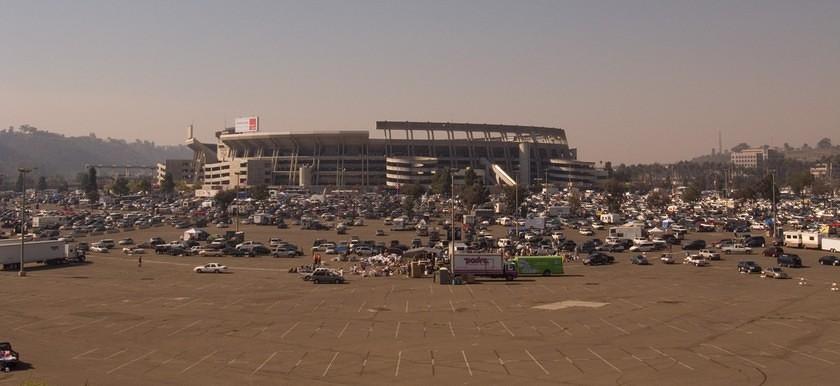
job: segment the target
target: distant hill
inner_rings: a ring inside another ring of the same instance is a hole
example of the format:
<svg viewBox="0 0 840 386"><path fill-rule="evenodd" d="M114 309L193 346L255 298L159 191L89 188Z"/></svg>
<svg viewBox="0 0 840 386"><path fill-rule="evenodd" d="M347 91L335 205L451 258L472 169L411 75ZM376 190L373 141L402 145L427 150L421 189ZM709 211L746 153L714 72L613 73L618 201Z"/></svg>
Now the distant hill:
<svg viewBox="0 0 840 386"><path fill-rule="evenodd" d="M831 158L835 158L840 156L840 146L834 146L822 148L773 148L782 153L786 159L796 160L806 162L816 162ZM708 154L695 157L690 160L690 162L699 163L711 162L716 163L726 163L730 162L730 151L725 151L722 153Z"/></svg>
<svg viewBox="0 0 840 386"><path fill-rule="evenodd" d="M81 137L70 137L38 129L25 125L15 129L0 130L0 174L4 174L7 180L13 179L19 166L38 167L37 175L50 176L61 176L74 178L80 172L84 171L84 164L153 165L167 158L191 158L192 154L186 146L159 146L152 142L137 140L133 142L110 138L100 139L93 135Z"/></svg>

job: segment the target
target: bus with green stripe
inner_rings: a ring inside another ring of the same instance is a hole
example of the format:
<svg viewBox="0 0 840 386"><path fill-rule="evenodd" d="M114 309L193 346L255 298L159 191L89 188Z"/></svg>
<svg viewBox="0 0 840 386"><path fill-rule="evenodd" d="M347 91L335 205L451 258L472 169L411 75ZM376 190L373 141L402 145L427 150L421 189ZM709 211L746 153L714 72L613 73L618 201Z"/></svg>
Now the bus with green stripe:
<svg viewBox="0 0 840 386"><path fill-rule="evenodd" d="M561 275L564 273L563 266L563 262L564 258L561 256L517 256L514 259L516 269L519 276L544 276Z"/></svg>

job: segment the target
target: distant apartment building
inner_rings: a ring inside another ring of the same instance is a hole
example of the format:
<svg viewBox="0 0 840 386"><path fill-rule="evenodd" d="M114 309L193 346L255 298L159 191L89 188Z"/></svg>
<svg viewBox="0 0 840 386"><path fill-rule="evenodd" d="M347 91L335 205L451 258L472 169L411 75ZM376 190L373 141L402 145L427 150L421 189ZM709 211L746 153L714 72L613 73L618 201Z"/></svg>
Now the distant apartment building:
<svg viewBox="0 0 840 386"><path fill-rule="evenodd" d="M171 173L175 182L184 181L189 183L193 182L196 175L195 171L196 167L195 162L191 159L168 159L161 163L157 163L157 171L156 178L158 183L162 182L166 173Z"/></svg>
<svg viewBox="0 0 840 386"><path fill-rule="evenodd" d="M733 165L737 167L750 169L761 168L766 166L773 161L780 160L784 157L780 152L764 147L757 148L750 148L731 153L731 161Z"/></svg>

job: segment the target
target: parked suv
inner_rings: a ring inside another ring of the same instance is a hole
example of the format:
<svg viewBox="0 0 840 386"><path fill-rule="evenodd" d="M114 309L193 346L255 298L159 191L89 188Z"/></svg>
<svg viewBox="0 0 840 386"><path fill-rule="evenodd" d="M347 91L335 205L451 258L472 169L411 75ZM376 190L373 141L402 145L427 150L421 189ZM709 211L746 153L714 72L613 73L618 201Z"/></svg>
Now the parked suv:
<svg viewBox="0 0 840 386"><path fill-rule="evenodd" d="M783 254L777 257L777 265L784 267L792 267L797 268L802 267L802 262L801 258L797 255L793 254Z"/></svg>
<svg viewBox="0 0 840 386"><path fill-rule="evenodd" d="M692 241L684 245L682 249L685 250L696 250L705 249L706 247L706 242L703 240L692 240Z"/></svg>

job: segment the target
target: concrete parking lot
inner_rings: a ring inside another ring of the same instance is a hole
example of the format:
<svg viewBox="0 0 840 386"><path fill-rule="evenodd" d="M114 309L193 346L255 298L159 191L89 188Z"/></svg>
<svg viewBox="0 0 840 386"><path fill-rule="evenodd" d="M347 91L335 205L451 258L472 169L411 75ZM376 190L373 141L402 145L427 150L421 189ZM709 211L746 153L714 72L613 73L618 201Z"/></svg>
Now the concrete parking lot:
<svg viewBox="0 0 840 386"><path fill-rule="evenodd" d="M139 268L136 257L114 253L89 255L89 264L68 267L32 268L28 277L19 278L12 272L0 272L1 301L6 328L0 339L11 341L27 365L20 371L0 375L0 384L19 384L29 380L51 385L160 384L379 384L440 382L444 384L715 384L835 384L840 371L840 293L828 290L833 282L840 281L840 267L817 266L818 251L798 251L808 268L787 270L794 279L774 280L736 273L736 261L747 258L769 266L773 259L761 256L727 256L708 267L658 264L639 266L629 264L629 253L616 253L616 265L591 267L569 262L564 277L521 278L512 282L489 280L474 285L441 286L428 279L350 277L346 285L314 285L286 272L289 267L309 263L309 259L171 257L146 254ZM277 235L308 249L314 238L338 239L334 233L247 226L248 239L264 240ZM154 235L174 240L181 231L164 227L106 236L110 238L132 237L138 242ZM213 261L231 266L231 274L194 274L191 267ZM371 239L377 226L372 224L347 233ZM410 241L414 233L402 233L375 239ZM701 234L707 240L723 238L723 234ZM582 240L569 229L567 235Z"/></svg>

